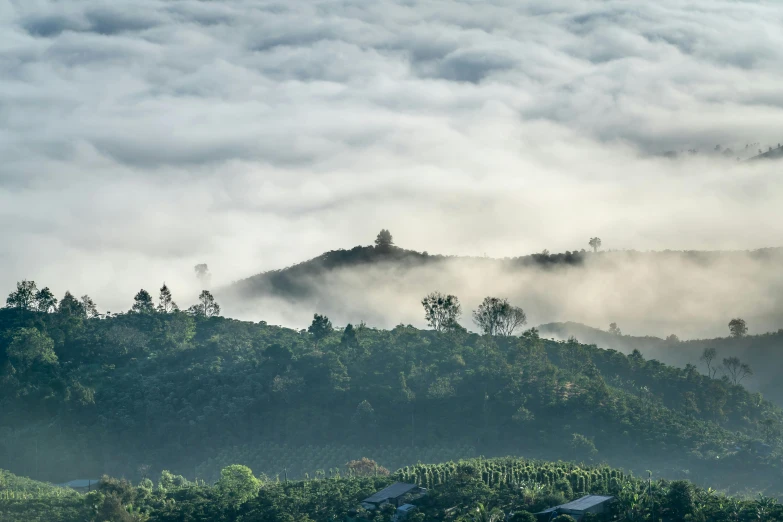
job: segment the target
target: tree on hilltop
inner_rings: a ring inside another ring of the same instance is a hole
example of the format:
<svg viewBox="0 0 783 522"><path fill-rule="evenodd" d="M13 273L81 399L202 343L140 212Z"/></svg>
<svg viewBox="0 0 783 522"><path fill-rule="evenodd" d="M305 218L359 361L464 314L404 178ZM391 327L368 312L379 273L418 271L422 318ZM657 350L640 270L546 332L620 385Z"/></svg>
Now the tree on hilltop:
<svg viewBox="0 0 783 522"><path fill-rule="evenodd" d="M331 321L325 315L321 315L316 313L311 324L307 330L313 337L315 341L315 349L317 350L319 342L326 337L334 330Z"/></svg>
<svg viewBox="0 0 783 522"><path fill-rule="evenodd" d="M589 246L593 248L594 252L598 252L596 251L601 247L602 243L601 239L598 237L594 237L589 240Z"/></svg>
<svg viewBox="0 0 783 522"><path fill-rule="evenodd" d="M155 307L151 296L148 291L141 289L134 297L134 303L131 309L131 311L135 313L146 314L150 314L155 312Z"/></svg>
<svg viewBox="0 0 783 522"><path fill-rule="evenodd" d="M739 318L733 318L728 324L730 331L732 337L739 338L743 337L747 334L748 330L746 323L743 319Z"/></svg>
<svg viewBox="0 0 783 522"><path fill-rule="evenodd" d="M157 308L158 312L164 313L168 313L178 311L178 306L173 300L172 295L170 290L164 282L162 287L160 289L159 299L159 303Z"/></svg>
<svg viewBox="0 0 783 522"><path fill-rule="evenodd" d="M24 280L16 283L16 291L10 293L7 298L6 305L9 308L13 308L30 311L35 307L36 304L37 284L33 281Z"/></svg>
<svg viewBox="0 0 783 522"><path fill-rule="evenodd" d="M496 335L505 336L510 336L518 327L523 325L527 322L525 313L521 308L511 305L506 298L486 297L476 310L473 311L474 322L477 324L484 334L492 336Z"/></svg>
<svg viewBox="0 0 783 522"><path fill-rule="evenodd" d="M390 232L386 229L382 229L377 236L375 240L375 247L382 249L387 249L394 246L393 238Z"/></svg>

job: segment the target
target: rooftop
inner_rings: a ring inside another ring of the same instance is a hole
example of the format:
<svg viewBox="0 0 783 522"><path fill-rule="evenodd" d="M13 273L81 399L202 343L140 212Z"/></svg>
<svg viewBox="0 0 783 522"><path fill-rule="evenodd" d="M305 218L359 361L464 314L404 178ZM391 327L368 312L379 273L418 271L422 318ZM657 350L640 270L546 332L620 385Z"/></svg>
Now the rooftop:
<svg viewBox="0 0 783 522"><path fill-rule="evenodd" d="M592 495L587 495L581 498L562 505L552 507L540 513L548 513L556 510L561 511L585 511L595 506L613 499L614 497L610 496Z"/></svg>
<svg viewBox="0 0 783 522"><path fill-rule="evenodd" d="M397 498L413 490L418 488L418 486L414 484L399 483L399 482L391 485L377 492L371 496L363 500L364 503L377 504L392 499Z"/></svg>

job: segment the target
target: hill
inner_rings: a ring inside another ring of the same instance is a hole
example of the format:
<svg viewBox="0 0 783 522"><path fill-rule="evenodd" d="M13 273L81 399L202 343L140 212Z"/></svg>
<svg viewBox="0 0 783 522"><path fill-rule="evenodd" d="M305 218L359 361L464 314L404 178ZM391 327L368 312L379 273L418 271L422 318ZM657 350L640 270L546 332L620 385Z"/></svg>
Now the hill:
<svg viewBox="0 0 783 522"><path fill-rule="evenodd" d="M0 468L55 482L103 474L131 477L167 469L186 476L214 480L224 465L241 461L270 476L303 477L366 455L391 468L413 461L512 454L538 458L604 462L639 472L649 469L668 478L685 477L735 491L747 489L782 495L781 426L783 411L740 386L701 375L694 368L677 369L658 362L574 342L546 341L533 329L518 337L484 337L460 329L441 333L401 325L391 330L346 326L317 339L307 332L256 323L182 313L134 312L107 318L87 318L81 310L62 307L52 314L12 309L0 310L0 407L5 414L0 419Z"/></svg>
<svg viewBox="0 0 783 522"><path fill-rule="evenodd" d="M753 499L735 498L697 487L686 481L646 480L609 467L533 461L511 458L466 460L438 464L406 466L389 476L352 473L350 469L335 470L333 474L303 481L270 480L266 477L254 477L250 469L239 464L226 467L215 485L189 482L183 477L164 472L156 484L145 478L136 487L126 481L104 477L94 493L64 497L40 496L23 499L0 499L0 517L7 522L80 522L91 521L155 522L237 520L245 522L331 522L337 520L389 521L395 509L365 510L360 505L362 500L396 481L427 487L426 495L410 500L415 507L408 515L410 522L439 521L511 520L528 522L534 520L531 514L590 494L614 496L606 512L589 519L598 521L663 519L668 520L760 520L767 522L783 520L783 506L764 496Z"/></svg>
<svg viewBox="0 0 783 522"><path fill-rule="evenodd" d="M288 268L262 273L215 291L226 312L233 317L253 320L264 319L273 324L306 325L315 309L341 324L360 321L389 329L400 323L425 326L419 302L426 293L437 290L458 296L466 312L476 307L488 295L504 296L525 309L531 325L565 320L591 324L621 323L626 331L651 333L664 337L675 332L681 339L713 337L727 333L726 323L738 314L746 320L752 332L777 331L783 312L783 303L776 297L783 292L783 280L778 275L783 252L780 248L733 252L664 251L660 252L611 251L594 253L577 250L556 254L544 253L503 259L435 255L398 248L359 247L333 251ZM469 316L463 325L472 328Z"/></svg>
<svg viewBox="0 0 783 522"><path fill-rule="evenodd" d="M778 404L783 404L783 383L780 379L778 369L783 360L783 329L773 332L757 335L747 335L739 338L731 337L709 339L681 340L674 338L664 339L652 336L644 336L618 335L574 322L541 324L539 328L542 336L566 339L572 336L585 343L619 351L628 354L637 349L649 358L658 360L668 364L683 367L689 364L696 366L704 373L708 371L701 357L706 349L714 349L716 354L713 366L718 368L717 377L721 377L725 373L721 371L723 358L737 357L751 367L754 373L743 380L743 384L749 388L761 392L770 400Z"/></svg>

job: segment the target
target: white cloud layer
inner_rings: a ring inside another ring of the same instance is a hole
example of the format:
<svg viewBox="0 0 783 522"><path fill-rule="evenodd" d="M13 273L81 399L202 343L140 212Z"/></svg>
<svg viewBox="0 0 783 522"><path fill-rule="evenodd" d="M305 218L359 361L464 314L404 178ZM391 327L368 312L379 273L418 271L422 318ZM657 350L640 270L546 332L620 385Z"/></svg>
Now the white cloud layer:
<svg viewBox="0 0 783 522"><path fill-rule="evenodd" d="M399 245L437 253L506 256L586 247L587 238L600 234L606 247L646 249L754 248L781 244L783 187L777 163L735 161L783 140L783 3L699 0L693 1L395 1L131 0L0 0L0 222L5 248L0 250L0 287L10 288L17 279L32 278L57 290L92 294L104 309L126 309L138 287L157 288L164 279L180 293L182 304L195 299L194 263L208 262L216 285L298 261L330 249L369 243L381 227L391 228ZM674 161L655 156L661 151L696 148L702 153ZM707 153L717 144L734 149L730 158Z"/></svg>

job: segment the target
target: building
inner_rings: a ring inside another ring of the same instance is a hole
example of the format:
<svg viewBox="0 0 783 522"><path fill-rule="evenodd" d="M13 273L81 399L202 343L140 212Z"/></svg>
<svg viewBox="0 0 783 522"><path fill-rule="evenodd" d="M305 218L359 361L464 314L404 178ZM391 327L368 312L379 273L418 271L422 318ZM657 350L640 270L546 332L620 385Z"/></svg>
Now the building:
<svg viewBox="0 0 783 522"><path fill-rule="evenodd" d="M586 496L568 503L553 507L535 514L539 521L544 522L551 520L560 515L565 514L572 516L579 522L586 513L591 513L596 514L603 513L614 499L612 496L586 495Z"/></svg>
<svg viewBox="0 0 783 522"><path fill-rule="evenodd" d="M397 482L379 491L362 501L361 505L364 509L373 510L378 508L383 505L388 503L398 508L409 501L420 497L426 493L426 489L413 484L401 483Z"/></svg>
<svg viewBox="0 0 783 522"><path fill-rule="evenodd" d="M93 490L97 485L99 481L98 479L81 479L77 480L74 480L64 483L54 485L64 488L70 488L76 490L80 492L88 492Z"/></svg>

